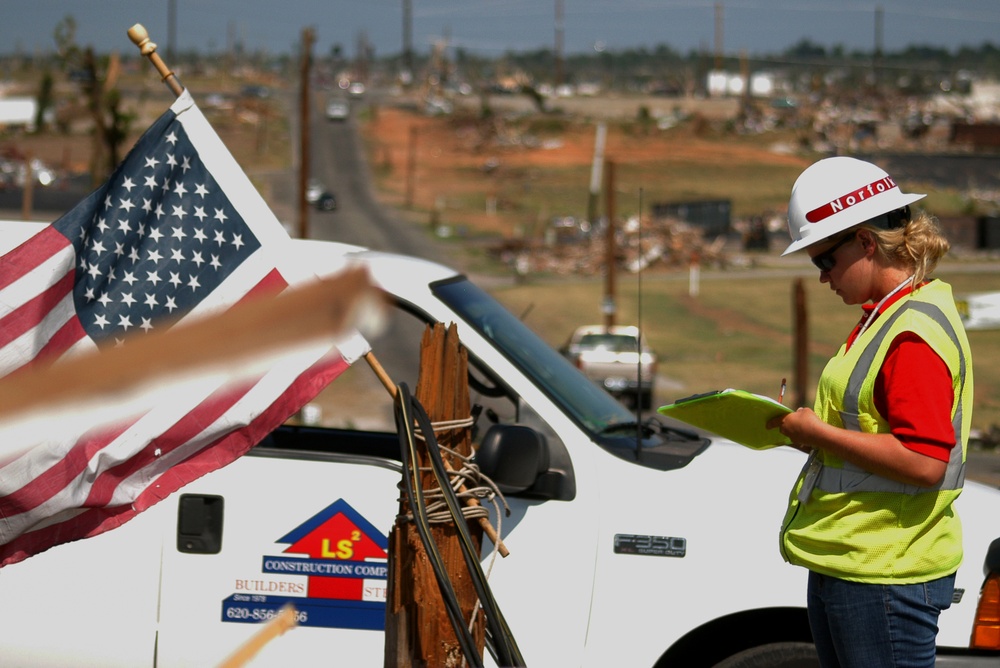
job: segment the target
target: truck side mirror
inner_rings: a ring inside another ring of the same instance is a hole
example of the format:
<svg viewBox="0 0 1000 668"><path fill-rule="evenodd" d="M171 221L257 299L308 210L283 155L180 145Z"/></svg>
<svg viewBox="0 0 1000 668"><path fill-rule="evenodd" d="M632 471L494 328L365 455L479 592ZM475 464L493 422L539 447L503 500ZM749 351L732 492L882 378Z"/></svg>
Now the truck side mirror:
<svg viewBox="0 0 1000 668"><path fill-rule="evenodd" d="M1000 572L1000 538L999 538L992 541L988 549L984 562L984 575L987 576L994 572Z"/></svg>
<svg viewBox="0 0 1000 668"><path fill-rule="evenodd" d="M520 425L493 424L486 432L476 453L475 460L481 472L492 480L501 492L514 494L527 491L535 484L540 475L545 473L549 467L549 454L545 438L533 429Z"/></svg>

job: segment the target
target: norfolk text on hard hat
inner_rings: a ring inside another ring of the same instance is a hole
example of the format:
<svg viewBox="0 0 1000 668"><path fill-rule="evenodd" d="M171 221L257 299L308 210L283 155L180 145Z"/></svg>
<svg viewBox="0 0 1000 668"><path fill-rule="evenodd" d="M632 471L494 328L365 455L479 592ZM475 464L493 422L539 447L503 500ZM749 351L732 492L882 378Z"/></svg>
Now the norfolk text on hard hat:
<svg viewBox="0 0 1000 668"><path fill-rule="evenodd" d="M837 156L818 161L804 170L793 185L788 212L788 227L792 242L782 255L802 249L883 214L905 207L926 195L903 193L895 182L883 169L869 162L844 156Z"/></svg>
<svg viewBox="0 0 1000 668"><path fill-rule="evenodd" d="M864 201L868 198L885 192L897 186L890 176L886 176L855 191L835 199L806 213L806 220L811 223L817 223L830 216L849 207Z"/></svg>

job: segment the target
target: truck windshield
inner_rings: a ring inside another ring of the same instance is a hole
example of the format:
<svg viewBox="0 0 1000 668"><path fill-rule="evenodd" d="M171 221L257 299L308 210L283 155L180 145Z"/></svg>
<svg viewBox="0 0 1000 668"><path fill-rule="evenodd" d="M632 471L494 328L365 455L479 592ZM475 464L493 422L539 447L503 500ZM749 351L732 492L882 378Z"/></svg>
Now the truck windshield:
<svg viewBox="0 0 1000 668"><path fill-rule="evenodd" d="M584 376L564 357L543 341L530 329L487 293L469 281L462 279L434 284L433 289L436 296L448 305L465 320L468 325L487 338L573 418L586 429L596 435L612 433L616 426L634 424L635 417L626 407Z"/></svg>

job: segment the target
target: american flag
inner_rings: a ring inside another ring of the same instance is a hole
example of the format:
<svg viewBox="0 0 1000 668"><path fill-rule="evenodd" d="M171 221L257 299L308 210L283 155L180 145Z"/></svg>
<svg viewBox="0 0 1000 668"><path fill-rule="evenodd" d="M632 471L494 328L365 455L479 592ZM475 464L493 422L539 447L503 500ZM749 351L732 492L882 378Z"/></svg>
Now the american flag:
<svg viewBox="0 0 1000 668"><path fill-rule="evenodd" d="M223 310L238 303L315 277L290 254L291 240L186 91L139 139L109 180L69 212L0 258L0 377L25 372L28 368L111 346L128 345L128 338ZM217 379L185 391L183 400L153 403L127 418L89 426L86 432L23 445L24 451L0 463L0 566L16 562L58 544L94 535L120 525L194 479L235 460L306 403L369 348L356 331L339 338L334 347L324 344L246 379Z"/></svg>

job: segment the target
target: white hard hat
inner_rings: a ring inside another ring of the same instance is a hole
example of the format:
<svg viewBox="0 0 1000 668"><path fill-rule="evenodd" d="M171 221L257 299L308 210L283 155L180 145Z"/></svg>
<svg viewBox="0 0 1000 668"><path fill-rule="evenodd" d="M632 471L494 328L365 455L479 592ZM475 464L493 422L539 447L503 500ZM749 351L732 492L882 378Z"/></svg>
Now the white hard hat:
<svg viewBox="0 0 1000 668"><path fill-rule="evenodd" d="M820 160L804 170L793 185L788 210L788 227L792 242L782 255L797 251L878 216L900 209L926 196L903 193L890 176L883 170L874 164L854 158L839 156Z"/></svg>

